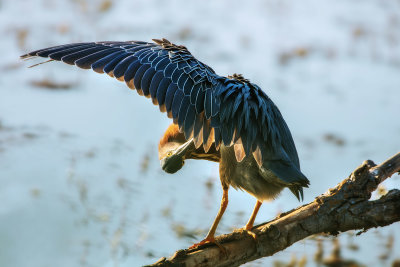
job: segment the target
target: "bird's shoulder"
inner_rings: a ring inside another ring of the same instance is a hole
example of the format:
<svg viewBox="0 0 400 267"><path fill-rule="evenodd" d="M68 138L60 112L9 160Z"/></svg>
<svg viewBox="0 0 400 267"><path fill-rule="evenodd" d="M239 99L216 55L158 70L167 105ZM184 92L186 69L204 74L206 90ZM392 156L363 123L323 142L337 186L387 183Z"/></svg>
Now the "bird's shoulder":
<svg viewBox="0 0 400 267"><path fill-rule="evenodd" d="M182 45L177 45L164 38L160 39L153 39L154 43L156 43L162 51L167 52L171 63L176 63L178 68L182 70L193 78L194 78L195 82L200 82L206 80L214 84L216 83L216 79L218 76L212 68L206 64L200 61L192 55L192 53L188 50L186 46ZM195 74L199 74L203 79L197 79Z"/></svg>

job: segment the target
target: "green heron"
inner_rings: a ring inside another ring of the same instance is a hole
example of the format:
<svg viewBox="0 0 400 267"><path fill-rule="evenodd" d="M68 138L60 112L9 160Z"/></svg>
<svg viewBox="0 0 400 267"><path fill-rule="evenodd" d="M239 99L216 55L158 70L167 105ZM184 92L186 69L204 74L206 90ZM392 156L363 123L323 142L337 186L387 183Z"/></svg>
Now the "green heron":
<svg viewBox="0 0 400 267"><path fill-rule="evenodd" d="M212 68L197 60L184 46L176 45L165 39L154 39L152 43L139 41L74 43L37 50L21 56L23 58L44 57L74 65L84 69L91 69L99 73L105 73L127 84L132 89L136 89L139 94L151 98L154 103L174 121L162 138L159 145L159 156L163 170L169 173L175 173L182 167L186 159L203 159L219 162L219 170L223 193L220 209L205 239L191 247L210 242L218 244L214 237L219 222L228 204L228 186L245 191L256 197L257 201L252 214L244 229L250 231L253 226L256 215L263 201L275 199L286 186L299 200L303 200L303 187L308 187L310 181L301 173L299 160L294 142L288 127L278 109L269 97L255 84L237 74L226 77L217 75Z"/></svg>

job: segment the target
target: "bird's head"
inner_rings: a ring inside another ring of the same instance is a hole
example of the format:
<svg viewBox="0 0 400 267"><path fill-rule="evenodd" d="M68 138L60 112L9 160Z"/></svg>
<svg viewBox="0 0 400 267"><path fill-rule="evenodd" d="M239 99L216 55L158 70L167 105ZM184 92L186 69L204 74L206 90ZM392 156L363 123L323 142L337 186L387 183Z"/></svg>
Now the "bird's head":
<svg viewBox="0 0 400 267"><path fill-rule="evenodd" d="M175 173L181 169L183 167L184 163L184 159L181 155L177 154L172 151L170 151L165 157L160 160L160 162L162 169L166 172L171 174Z"/></svg>
<svg viewBox="0 0 400 267"><path fill-rule="evenodd" d="M163 170L168 173L174 173L181 169L185 162L185 156L192 143L192 140L187 141L184 136L184 134L179 132L179 128L176 124L171 124L168 128L164 135L161 139L158 147L160 163Z"/></svg>

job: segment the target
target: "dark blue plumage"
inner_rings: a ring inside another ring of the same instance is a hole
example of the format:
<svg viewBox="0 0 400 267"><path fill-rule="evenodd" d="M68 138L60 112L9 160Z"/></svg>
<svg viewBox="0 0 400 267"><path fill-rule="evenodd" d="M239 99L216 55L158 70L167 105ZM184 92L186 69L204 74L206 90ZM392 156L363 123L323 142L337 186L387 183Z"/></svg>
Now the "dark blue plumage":
<svg viewBox="0 0 400 267"><path fill-rule="evenodd" d="M159 87L162 80L164 80L169 82L169 81L166 77L165 79L163 73L161 70L158 70L154 75L151 80L149 91L152 99L156 99L157 94L157 90ZM157 98L158 100L158 97Z"/></svg>
<svg viewBox="0 0 400 267"><path fill-rule="evenodd" d="M203 145L206 153L210 147L211 143L215 142L217 147L222 143L226 146L236 145L235 151L237 162L242 161L244 157L254 156L260 168L268 168L286 184L297 197L302 196L302 187L307 186L309 182L301 172L296 149L290 132L279 110L264 92L256 85L245 79L240 75L236 75L225 77L217 75L210 67L195 59L185 47L172 44L165 39L151 43L135 41L121 42L96 42L71 44L37 50L22 56L24 58L38 56L60 61L86 69L91 68L97 72L104 72L120 80L125 81L130 88L135 89L141 94L151 97L154 103L160 105L160 110L168 112L168 116L172 117L188 138L193 135L196 145Z"/></svg>
<svg viewBox="0 0 400 267"><path fill-rule="evenodd" d="M155 73L156 72L154 68L148 67L144 74L143 75L141 80L141 84L140 86L142 89L145 96L148 96L149 94L149 90L151 81Z"/></svg>

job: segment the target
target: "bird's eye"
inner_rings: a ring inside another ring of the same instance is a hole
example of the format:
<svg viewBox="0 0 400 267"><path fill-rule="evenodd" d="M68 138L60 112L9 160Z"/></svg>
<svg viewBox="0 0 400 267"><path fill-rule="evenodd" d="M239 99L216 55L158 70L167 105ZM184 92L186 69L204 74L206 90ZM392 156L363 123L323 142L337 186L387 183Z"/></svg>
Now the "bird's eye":
<svg viewBox="0 0 400 267"><path fill-rule="evenodd" d="M182 167L185 163L185 161L182 161Z"/></svg>
<svg viewBox="0 0 400 267"><path fill-rule="evenodd" d="M168 152L166 156L168 157L172 156L173 153L171 152L172 151Z"/></svg>

